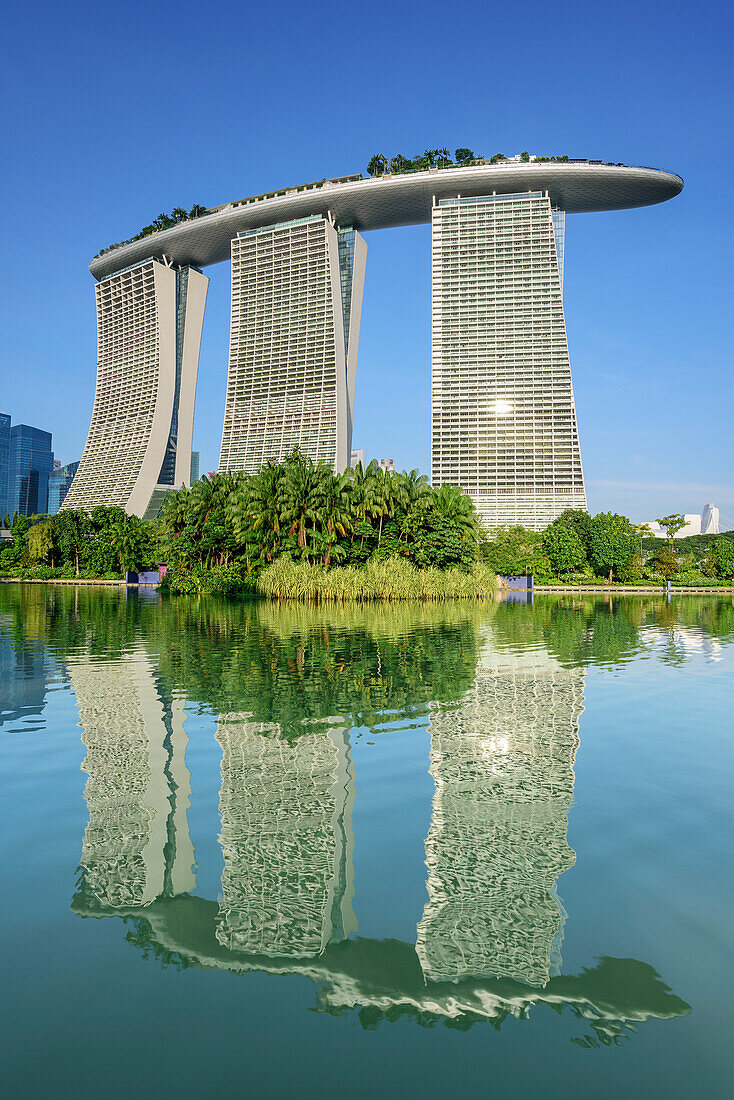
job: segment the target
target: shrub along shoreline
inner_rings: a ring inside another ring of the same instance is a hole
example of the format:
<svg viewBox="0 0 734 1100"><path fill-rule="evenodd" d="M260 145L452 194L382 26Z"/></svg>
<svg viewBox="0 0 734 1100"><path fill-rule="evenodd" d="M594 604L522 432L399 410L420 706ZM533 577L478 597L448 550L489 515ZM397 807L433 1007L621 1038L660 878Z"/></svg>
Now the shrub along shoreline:
<svg viewBox="0 0 734 1100"><path fill-rule="evenodd" d="M362 567L338 566L327 570L322 566L295 562L286 558L281 558L266 567L259 575L256 586L257 593L272 600L298 600L324 602L425 600L430 601L487 598L499 587L496 575L483 563L476 563L470 569L450 568L444 570L433 568L418 569L408 561L388 558L369 562Z"/></svg>

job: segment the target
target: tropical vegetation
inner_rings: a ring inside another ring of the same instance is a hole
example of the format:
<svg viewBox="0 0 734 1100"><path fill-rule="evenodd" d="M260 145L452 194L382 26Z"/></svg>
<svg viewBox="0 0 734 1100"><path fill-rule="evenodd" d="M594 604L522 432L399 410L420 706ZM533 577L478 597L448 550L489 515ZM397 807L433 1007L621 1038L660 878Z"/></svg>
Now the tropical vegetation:
<svg viewBox="0 0 734 1100"><path fill-rule="evenodd" d="M511 159L502 153L496 153L491 158L486 158L470 149L462 147L455 149L453 160L449 148L428 149L409 158L400 153L388 157L381 153L373 154L367 165L367 172L371 177L387 174L401 174L411 172L423 171L434 168L464 167L486 162L496 164ZM541 162L566 162L570 160L569 155L532 157L526 150L519 155L522 162L536 161Z"/></svg>
<svg viewBox="0 0 734 1100"><path fill-rule="evenodd" d="M117 508L99 507L90 514L72 509L53 516L13 517L10 542L0 552L0 576L26 578L120 578L128 571L168 565L167 585L176 593L258 593L268 597L322 600L438 599L484 595L494 587L496 576L533 574L537 583L573 585L615 584L731 585L734 580L734 533L673 540L682 518L676 513L662 519L668 539L651 539L649 528L614 513L590 514L570 508L540 533L516 525L485 534L470 498L455 486L431 487L421 473L386 471L375 462L340 473L295 452L282 463L268 462L255 474L215 473L168 495L158 520L145 522Z"/></svg>
<svg viewBox="0 0 734 1100"><path fill-rule="evenodd" d="M734 579L734 532L713 536L699 536L689 539L650 539L648 525L633 525L627 517L611 513L600 513L593 517L584 511L568 509L541 533L518 526L501 528L481 546L482 559L499 575L533 574L537 582L579 585L607 583L642 584L660 584L670 580L673 584L703 586L732 583ZM671 529L680 530L673 517L664 517L672 522Z"/></svg>
<svg viewBox="0 0 734 1100"><path fill-rule="evenodd" d="M171 214L161 213L148 225L143 227L139 233L124 241L118 242L100 250L96 255L95 259L111 250L141 239L165 229L171 228L186 221L195 219L210 213L207 208L199 204L195 204L189 211L180 206L173 209Z"/></svg>
<svg viewBox="0 0 734 1100"><path fill-rule="evenodd" d="M433 489L417 470L401 473L383 470L376 461L336 475L328 465L294 453L282 463L268 462L254 475L222 473L202 478L191 487L168 495L161 513L161 535L172 586L179 591L228 590L245 587L256 591L258 579L265 568L283 558L300 565L302 579L308 569L318 569L320 578L335 568L362 568L369 562L399 559L416 569L469 570L479 561L479 521L470 498L452 485Z"/></svg>
<svg viewBox="0 0 734 1100"><path fill-rule="evenodd" d="M92 579L118 579L126 572L152 566L159 561L159 526L128 515L121 508L99 506L90 515L80 510L63 511L53 516L26 516L16 513L12 521L8 515L4 524L12 536L0 553L0 576L34 579L69 578Z"/></svg>

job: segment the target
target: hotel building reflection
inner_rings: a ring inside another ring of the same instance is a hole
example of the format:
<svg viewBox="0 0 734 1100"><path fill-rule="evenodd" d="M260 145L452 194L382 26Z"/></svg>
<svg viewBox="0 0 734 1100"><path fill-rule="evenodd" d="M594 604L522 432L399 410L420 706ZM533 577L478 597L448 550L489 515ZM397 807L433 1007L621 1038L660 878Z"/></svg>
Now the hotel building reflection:
<svg viewBox="0 0 734 1100"><path fill-rule="evenodd" d="M82 892L91 904L107 909L133 908L147 905L158 897L189 892L195 886L194 851L189 834L187 817L190 795L190 776L184 760L187 743L183 702L160 692L150 660L142 655L129 655L113 661L96 661L87 655L76 655L67 661L79 708L82 739L88 751L81 768L88 774L85 792L90 818L82 845Z"/></svg>
<svg viewBox="0 0 734 1100"><path fill-rule="evenodd" d="M357 927L352 906L354 889L352 811L355 785L347 727L307 733L292 742L283 738L277 725L265 726L252 722L247 716L227 715L221 717L217 737L222 748L221 839L224 861L217 940L230 949L269 956L316 956L331 942L346 938Z"/></svg>
<svg viewBox="0 0 734 1100"><path fill-rule="evenodd" d="M195 895L194 854L187 821L190 793L183 704L163 690L150 661L139 653L108 662L77 654L67 664L78 701L88 778L85 790L90 819L83 838L80 883L71 908L81 916L133 918L127 938L150 958L213 970L303 975L318 986L316 1010L337 1016L356 1009L365 1028L408 1015L423 1025L433 1020L490 1019L499 1027L507 1016L525 1017L535 1004L566 1007L590 1028L588 1042L611 1042L644 1020L685 1015L691 1008L666 987L651 967L630 959L605 959L577 976L556 976L564 911L555 891L555 880L575 859L565 837L583 697L583 671L564 669L542 652L521 659L484 645L474 686L454 708L435 709L431 721L431 770L436 783L432 821L426 843L429 900L418 928L417 943L355 938L352 812L354 776L347 728L336 724L288 741L277 724L261 724L244 714L221 715L216 736L222 750L220 806L223 868L219 901Z"/></svg>
<svg viewBox="0 0 734 1100"><path fill-rule="evenodd" d="M482 976L514 979L533 986L543 986L559 971L565 911L556 891L556 879L576 861L567 839L567 817L573 796L575 755L579 744L579 720L583 707L584 669L565 669L544 650L502 651L489 636L479 654L475 685L456 705L435 707L431 720L430 770L435 782L432 819L426 843L428 901L417 929L417 951L425 978L435 982Z"/></svg>
<svg viewBox="0 0 734 1100"><path fill-rule="evenodd" d="M229 950L266 956L309 957L320 954L331 941L343 939L357 929L352 907L354 892L352 814L354 782L347 727L309 733L292 742L281 738L278 727L254 723L247 715L222 715L217 735L222 751L220 806L223 868L216 926L216 940ZM78 703L86 756L82 767L89 777L84 791L90 815L82 846L80 890L73 908L88 913L149 911L155 902L191 893L195 886L194 855L188 824L190 777L185 758L187 743L184 704L161 688L149 659L138 654L103 662L78 654L67 663Z"/></svg>

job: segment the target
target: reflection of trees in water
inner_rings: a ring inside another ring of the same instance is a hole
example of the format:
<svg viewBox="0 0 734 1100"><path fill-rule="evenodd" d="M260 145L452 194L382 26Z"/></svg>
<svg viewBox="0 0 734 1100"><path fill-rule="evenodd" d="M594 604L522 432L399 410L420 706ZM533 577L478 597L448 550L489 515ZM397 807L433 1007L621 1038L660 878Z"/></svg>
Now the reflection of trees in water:
<svg viewBox="0 0 734 1100"><path fill-rule="evenodd" d="M541 595L530 605L503 603L498 606L493 623L498 643L517 652L529 645L542 643L551 655L566 665L616 665L628 663L644 651L648 652L662 632L671 643L665 648L656 648L656 656L669 663L678 663L685 658L685 649L676 638L676 631L682 627L690 634L726 641L734 640L734 600L730 597L674 597L669 604L664 596L563 596Z"/></svg>
<svg viewBox="0 0 734 1100"><path fill-rule="evenodd" d="M491 617L499 644L511 648L540 643L562 663L581 665L627 663L651 643L652 632L667 632L669 647L656 650L663 660L680 659L687 651L676 639L677 627L726 642L734 638L734 600L730 597L674 597L669 605L664 596L539 596L532 606L464 601L440 606L397 604L324 608L295 604L161 597L159 602L143 601L115 590L38 585L0 586L0 612L9 615L13 628L7 635L19 649L31 642L45 644L60 658L79 650L111 660L143 645L159 665L165 684L217 713L237 711L257 712L260 722L277 721L287 737L302 733L302 721L338 714L352 714L354 723L371 725L383 711L427 713L428 702L457 699L472 683L476 661L476 626Z"/></svg>
<svg viewBox="0 0 734 1100"><path fill-rule="evenodd" d="M431 824L426 844L428 902L418 929L418 953L427 979L456 980L469 975L505 976L542 987L560 966L560 939L565 912L556 894L556 878L576 861L567 841L567 815L572 800L579 717L583 708L583 669L565 669L537 647L512 656L498 652L490 638L479 658L475 684L456 705L436 708L431 719L431 773L436 784Z"/></svg>

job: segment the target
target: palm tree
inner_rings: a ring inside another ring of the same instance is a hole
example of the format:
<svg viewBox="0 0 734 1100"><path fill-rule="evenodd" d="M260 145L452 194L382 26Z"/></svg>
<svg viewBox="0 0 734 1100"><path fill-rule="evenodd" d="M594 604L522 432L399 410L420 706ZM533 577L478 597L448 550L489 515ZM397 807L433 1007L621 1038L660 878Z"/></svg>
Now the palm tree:
<svg viewBox="0 0 734 1100"><path fill-rule="evenodd" d="M389 163L389 169L391 173L399 173L405 171L409 166L411 162L403 155L399 153L392 157Z"/></svg>
<svg viewBox="0 0 734 1100"><path fill-rule="evenodd" d="M326 533L325 537L326 549L323 563L328 569L339 535L345 537L353 528L354 503L352 491L352 481L347 473L324 480L323 493L323 514L325 521Z"/></svg>
<svg viewBox="0 0 734 1100"><path fill-rule="evenodd" d="M180 222L188 219L189 215L188 211L184 208L178 206L172 210L172 217L177 221L175 222Z"/></svg>
<svg viewBox="0 0 734 1100"><path fill-rule="evenodd" d="M394 515L397 494L392 484L391 475L382 469L376 460L372 460L369 464L365 473L363 515L371 520L379 519L378 540L378 550L381 542L384 517Z"/></svg>
<svg viewBox="0 0 734 1100"><path fill-rule="evenodd" d="M206 208L199 204L195 204L191 209L188 214L188 218L197 218L207 213L207 208Z"/></svg>
<svg viewBox="0 0 734 1100"><path fill-rule="evenodd" d="M382 154L374 154L368 163L367 168L368 174L372 176L382 175L388 169L388 158Z"/></svg>
<svg viewBox="0 0 734 1100"><path fill-rule="evenodd" d="M281 532L281 518L278 500L280 483L283 475L283 467L271 460L256 474L242 480L228 500L226 511L237 539L246 544L257 532L261 557L270 562L280 546Z"/></svg>
<svg viewBox="0 0 734 1100"><path fill-rule="evenodd" d="M304 558L308 558L308 522L314 529L323 519L324 487L325 473L331 475L330 468L322 464L317 465L309 458L295 455L286 460L284 475L280 485L278 501L280 508L283 525L291 536L297 536L297 544Z"/></svg>
<svg viewBox="0 0 734 1100"><path fill-rule="evenodd" d="M472 500L459 487L447 484L442 486L434 493L433 502L436 512L443 518L452 522L460 529L463 538L477 533L477 519L475 510Z"/></svg>

